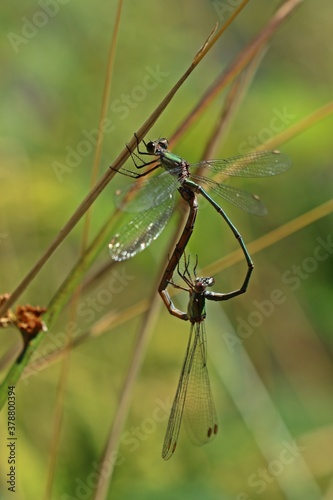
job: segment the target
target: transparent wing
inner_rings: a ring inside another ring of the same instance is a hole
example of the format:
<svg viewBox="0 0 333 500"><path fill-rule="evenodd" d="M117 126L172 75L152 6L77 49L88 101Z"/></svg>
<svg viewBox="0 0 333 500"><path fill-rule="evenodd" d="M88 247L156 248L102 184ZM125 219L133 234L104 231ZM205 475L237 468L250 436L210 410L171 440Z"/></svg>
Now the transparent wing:
<svg viewBox="0 0 333 500"><path fill-rule="evenodd" d="M132 184L123 189L116 190L115 197L116 205L126 212L142 212L148 209L159 205L169 198L170 194L174 192L180 185L176 177L175 177L168 172L164 172L159 175Z"/></svg>
<svg viewBox="0 0 333 500"><path fill-rule="evenodd" d="M210 179L201 176L191 175L191 179L195 179L201 184L209 186L210 190L230 203L239 208L251 214L258 215L263 215L267 214L266 208L259 198L258 196L231 186L222 183L220 184Z"/></svg>
<svg viewBox="0 0 333 500"><path fill-rule="evenodd" d="M174 203L174 199L173 194L169 193L167 198L163 202L137 214L132 220L122 227L119 231L111 240L109 244L109 251L113 260L120 261L128 259L132 257L149 246L153 240L157 238L163 230L172 214Z"/></svg>
<svg viewBox="0 0 333 500"><path fill-rule="evenodd" d="M195 444L202 445L213 439L217 432L217 418L211 392L206 362L206 343L204 325L203 321L191 325L190 336L180 378L171 411L162 451L162 457L166 460L170 458L176 449L184 408L190 437Z"/></svg>
<svg viewBox="0 0 333 500"><path fill-rule="evenodd" d="M202 321L194 324L196 344L193 354L192 368L189 379L185 407L185 419L187 431L192 442L197 445L202 445L208 443L214 438L218 431L217 416L211 390L207 365L207 348L205 328L205 323Z"/></svg>
<svg viewBox="0 0 333 500"><path fill-rule="evenodd" d="M236 156L225 159L216 159L204 161L190 165L190 171L195 172L197 168L205 166L212 172L230 176L249 177L261 177L278 175L288 170L291 166L291 160L287 155L277 151L264 151L254 152L243 155Z"/></svg>
<svg viewBox="0 0 333 500"><path fill-rule="evenodd" d="M178 384L169 419L162 451L162 458L168 460L175 451L178 439L182 418L185 402L189 377L193 361L193 356L196 346L196 338L194 332L194 324L191 325L190 335L184 360L179 381Z"/></svg>

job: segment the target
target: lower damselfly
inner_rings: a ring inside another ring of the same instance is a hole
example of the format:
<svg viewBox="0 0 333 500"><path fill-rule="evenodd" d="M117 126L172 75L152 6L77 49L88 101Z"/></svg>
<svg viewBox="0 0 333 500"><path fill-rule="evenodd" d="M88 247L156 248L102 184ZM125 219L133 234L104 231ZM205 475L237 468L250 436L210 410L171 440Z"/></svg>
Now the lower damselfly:
<svg viewBox="0 0 333 500"><path fill-rule="evenodd" d="M207 365L207 346L205 326L206 310L206 300L217 301L225 301L242 293L241 289L226 293L211 292L206 289L214 285L214 277L196 277L196 270L198 262L197 258L193 271L193 278L189 270L190 260L185 258L185 271L180 272L179 263L177 267L178 273L187 286L187 288L178 285L170 280L170 284L176 288L187 291L190 295L186 313L177 309L171 300L168 309L171 314L181 319L191 323L190 334L176 393L173 403L168 423L162 451L162 456L166 461L174 454L177 445L184 409L187 428L191 440L194 444L201 445L212 441L218 431L218 426L216 412L211 390Z"/></svg>

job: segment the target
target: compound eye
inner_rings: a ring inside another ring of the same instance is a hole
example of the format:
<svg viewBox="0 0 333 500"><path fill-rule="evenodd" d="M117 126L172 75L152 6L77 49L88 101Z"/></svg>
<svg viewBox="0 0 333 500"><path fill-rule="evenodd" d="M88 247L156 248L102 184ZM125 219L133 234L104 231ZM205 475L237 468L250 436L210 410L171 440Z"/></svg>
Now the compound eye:
<svg viewBox="0 0 333 500"><path fill-rule="evenodd" d="M207 286L209 286L209 287L214 285L215 283L215 279L212 277L208 277L207 280Z"/></svg>
<svg viewBox="0 0 333 500"><path fill-rule="evenodd" d="M159 144L163 149L167 150L169 143L167 139L166 138L162 138L159 140Z"/></svg>
<svg viewBox="0 0 333 500"><path fill-rule="evenodd" d="M205 283L206 279L205 278L197 277L194 282L195 284L195 290L200 293L204 292L207 286L206 281Z"/></svg>
<svg viewBox="0 0 333 500"><path fill-rule="evenodd" d="M149 154L155 154L156 144L156 142L155 141L151 141L146 144L146 149Z"/></svg>

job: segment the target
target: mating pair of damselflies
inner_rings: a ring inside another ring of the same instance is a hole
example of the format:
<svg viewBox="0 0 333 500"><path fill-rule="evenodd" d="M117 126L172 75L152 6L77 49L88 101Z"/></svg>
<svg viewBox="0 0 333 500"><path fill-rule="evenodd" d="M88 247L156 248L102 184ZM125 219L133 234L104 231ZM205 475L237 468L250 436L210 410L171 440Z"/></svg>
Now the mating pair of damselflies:
<svg viewBox="0 0 333 500"><path fill-rule="evenodd" d="M164 459L170 458L175 450L179 433L184 408L186 408L191 436L194 443L203 444L211 440L217 432L217 419L210 388L206 360L206 337L204 325L206 299L218 301L225 300L245 292L247 288L253 268L252 260L241 236L224 211L211 197L202 185L209 188L212 192L249 213L259 215L266 215L266 209L257 196L203 176L197 172L204 168L215 174L239 177L258 177L273 176L284 172L290 168L290 158L278 151L269 151L255 152L226 159L208 160L193 164L168 151L168 141L164 138L145 143L146 151L141 151L137 143L137 153L130 153L137 169L153 166L141 174L124 169L120 173L135 178L142 178L161 166L165 170L162 174L142 181L136 195L126 206L128 212L137 212L136 216L113 237L109 245L111 257L118 261L130 258L143 250L160 235L172 214L174 203L174 195L177 190L189 206L189 213L185 227L165 270L158 290L170 313L184 320L189 320L191 324L190 336L179 382L168 425L162 453ZM236 238L243 252L248 268L244 281L239 289L225 294L209 292L205 289L213 284L213 278L196 278L194 269L194 280L189 273L189 260L185 260L185 270L181 274L179 270L179 263L193 230L198 207L196 194L201 194L222 217L226 222ZM170 283L179 288L171 279L176 266L180 275L189 288L182 288L188 291L190 295L187 314L176 309L166 289ZM123 196L135 193L135 186L130 186ZM154 156L153 160L146 162L138 155Z"/></svg>

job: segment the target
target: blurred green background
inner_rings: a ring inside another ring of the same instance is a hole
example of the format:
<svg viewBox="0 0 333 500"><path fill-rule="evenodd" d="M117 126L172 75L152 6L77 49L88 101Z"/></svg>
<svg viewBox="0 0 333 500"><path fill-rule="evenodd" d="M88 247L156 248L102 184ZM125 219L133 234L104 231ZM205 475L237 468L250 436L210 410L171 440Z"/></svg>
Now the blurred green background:
<svg viewBox="0 0 333 500"><path fill-rule="evenodd" d="M137 499L298 499L333 498L333 446L332 283L333 272L331 240L332 215L327 216L254 255L255 270L248 293L225 304L209 303L206 324L211 382L221 429L213 443L203 448L192 447L183 428L178 449L169 463L160 458L169 410L176 388L190 325L171 317L162 306L135 389L129 417L124 426L118 460L108 498ZM1 209L0 213L1 293L11 292L33 265L88 192L93 158L94 131L98 125L110 39L114 26L116 2L26 1L20 5L7 3L1 7L1 87L0 147ZM187 67L216 22L223 23L240 1L126 1L122 14L100 170L101 175ZM226 157L248 151L254 142L261 144L275 134L271 119L282 116L279 123L282 132L332 99L332 2L305 2L277 32L216 156ZM92 475L102 454L142 317L138 316L97 339L90 340L72 352L52 499L93 498ZM282 177L248 182L239 181L233 184L257 193L268 208L268 216L260 219L222 204L248 243L332 198L332 120L331 116L280 147L292 158L293 169ZM1 439L1 498L42 499L47 475L60 366L59 362L20 381L17 387L18 467L17 494L8 493L4 480L7 448ZM281 2L252 0L183 86L149 134L149 138L170 137L213 80L266 23ZM161 259L176 223L172 221L163 235L144 252L116 268L80 299L75 334L84 332L111 310L121 311L150 296L163 263ZM30 286L19 302L46 305L79 257L82 226L80 222ZM203 200L189 251L200 256L201 269L237 248L234 238ZM198 161L223 103L223 93L178 143L175 151L191 162ZM108 186L93 206L91 236L95 234L114 210L114 191L130 181L120 176ZM216 275L215 291L229 291L239 286L246 269L243 261ZM1 334L2 379L8 368L8 354L13 353L20 341L17 331L3 330ZM65 310L45 343L45 353L68 332L69 313ZM94 266L95 270L109 259L107 245ZM1 435L6 435L5 409L0 416ZM116 283L120 292L110 294L110 283ZM184 308L187 294L176 302Z"/></svg>

